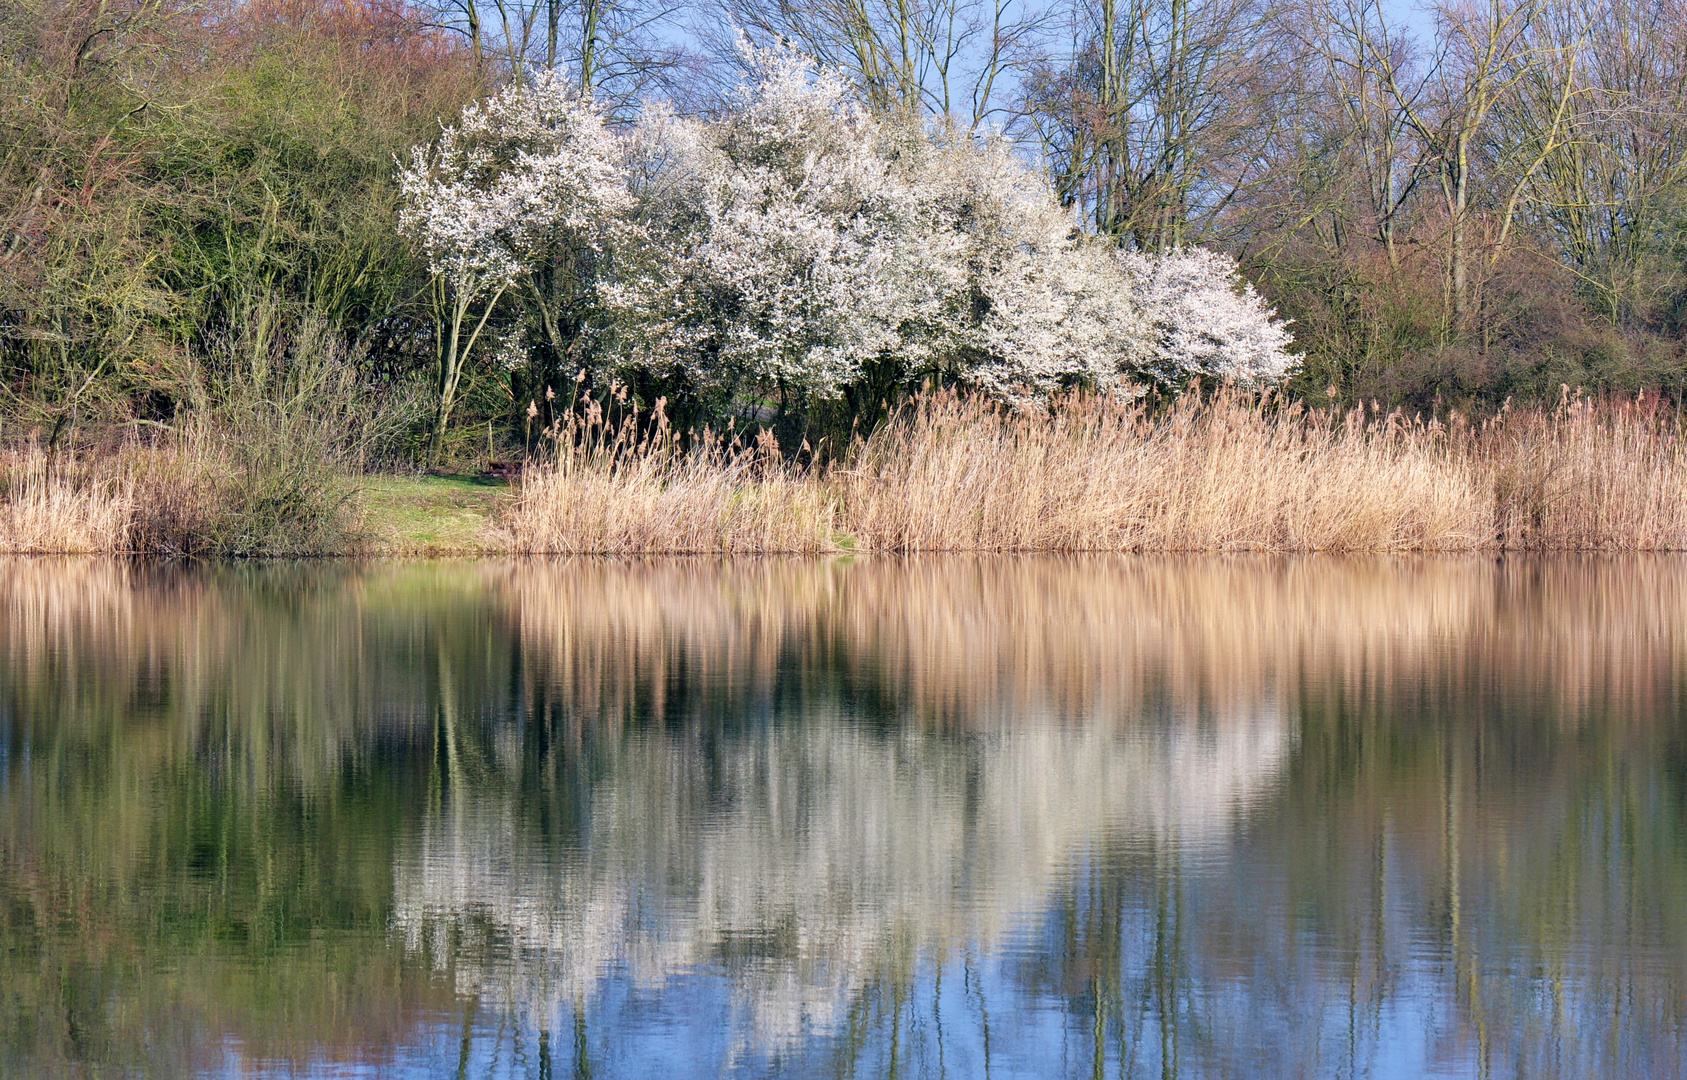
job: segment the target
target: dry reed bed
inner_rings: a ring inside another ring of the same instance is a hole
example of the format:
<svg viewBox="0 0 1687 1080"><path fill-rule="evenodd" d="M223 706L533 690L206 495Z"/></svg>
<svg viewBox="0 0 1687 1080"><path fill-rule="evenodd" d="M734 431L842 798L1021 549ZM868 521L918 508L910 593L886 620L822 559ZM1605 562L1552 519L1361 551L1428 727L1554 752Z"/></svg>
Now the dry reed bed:
<svg viewBox="0 0 1687 1080"><path fill-rule="evenodd" d="M1157 418L1142 406L1079 398L1048 415L1008 412L947 396L932 399L864 444L853 468L839 472L848 528L872 549L899 551L992 550L1020 551L1459 550L1481 543L1482 499L1467 463L1445 452L1441 430L1390 416L1369 424L1358 411L1343 419L1293 408L1278 412L1234 394L1224 394L1203 407L1190 401Z"/></svg>
<svg viewBox="0 0 1687 1080"><path fill-rule="evenodd" d="M134 485L117 476L98 478L77 476L52 468L47 455L32 446L10 460L0 472L0 554L110 554L130 551L129 535L134 513Z"/></svg>
<svg viewBox="0 0 1687 1080"><path fill-rule="evenodd" d="M927 396L857 446L844 464L808 470L782 461L770 443L749 446L712 439L685 453L659 419L645 439L631 421L612 431L597 415L561 435L556 463L532 469L503 527L511 551L562 553L812 553L852 548L886 552L995 551L1264 551L1687 550L1687 473L1674 418L1651 399L1616 404L1567 399L1555 411L1506 411L1479 426L1407 418L1398 412L1310 410L1224 391L1204 403L1188 398L1159 415L1142 405L1075 396L1051 411L1013 411L947 394Z"/></svg>
<svg viewBox="0 0 1687 1080"><path fill-rule="evenodd" d="M0 554L170 555L197 552L199 536L207 531L207 512L216 501L206 455L186 453L179 449L126 446L108 454L46 453L34 445L0 458Z"/></svg>
<svg viewBox="0 0 1687 1080"><path fill-rule="evenodd" d="M62 451L51 455L33 443L0 455L0 554L85 554L166 556L226 554L279 555L349 554L357 550L356 530L337 526L352 524L356 514L336 489L351 493L354 486L336 461L240 462L234 436L209 433L201 425L150 444L131 439L102 451Z"/></svg>
<svg viewBox="0 0 1687 1080"><path fill-rule="evenodd" d="M1518 550L1687 550L1687 470L1675 416L1650 399L1616 403L1566 399L1555 411L1506 411L1481 425L1446 424L1358 408L1344 414L1222 392L1203 402L1190 397L1159 414L1138 404L1075 396L1051 410L1011 410L945 393L925 396L831 465L810 466L784 460L768 436L751 443L708 435L684 450L660 412L611 425L595 405L554 434L552 460L528 470L520 491L493 530L490 546L512 552L583 554L727 554L956 551L1363 552ZM51 461L34 449L0 460L0 553L163 553L220 550L232 534L243 551L242 506L273 503L261 490L226 508L229 470L212 451L130 447L106 459ZM289 554L339 552L352 533L327 529L287 541Z"/></svg>
<svg viewBox="0 0 1687 1080"><path fill-rule="evenodd" d="M706 434L691 451L682 451L657 402L653 423L641 426L636 415L621 424L609 425L595 405L584 420L556 432L557 457L546 466L528 470L517 502L503 524L505 545L514 552L707 554L812 553L835 550L836 498L828 486L782 463L770 436L748 446Z"/></svg>

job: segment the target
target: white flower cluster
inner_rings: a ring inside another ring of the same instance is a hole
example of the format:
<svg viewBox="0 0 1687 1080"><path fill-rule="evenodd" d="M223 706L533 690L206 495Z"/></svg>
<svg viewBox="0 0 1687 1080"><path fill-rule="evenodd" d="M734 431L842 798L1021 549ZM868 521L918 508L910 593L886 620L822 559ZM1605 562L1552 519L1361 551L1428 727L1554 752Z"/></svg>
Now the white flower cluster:
<svg viewBox="0 0 1687 1080"><path fill-rule="evenodd" d="M1133 299L1151 328L1145 371L1153 377L1167 382L1196 374L1252 385L1275 382L1286 376L1295 357L1288 352L1292 339L1286 325L1247 282L1239 282L1234 259L1200 248L1187 248L1155 258L1128 252L1119 254L1120 265L1131 284Z"/></svg>
<svg viewBox="0 0 1687 1080"><path fill-rule="evenodd" d="M899 296L896 223L886 202L887 166L872 144L873 121L850 102L842 82L788 62L766 68L723 120L707 124L651 109L626 139L626 159L637 204L621 232L611 273L600 286L607 316L633 356L646 365L675 368L702 384L770 384L794 394L829 396L856 377L864 360L895 349Z"/></svg>
<svg viewBox="0 0 1687 1080"><path fill-rule="evenodd" d="M460 291L510 283L549 245L566 242L592 249L597 340L616 362L683 376L699 386L821 397L838 396L873 360L892 359L906 378L941 374L1010 399L1079 384L1099 388L1147 380L1173 384L1193 373L1255 384L1282 378L1292 362L1287 331L1224 256L1193 249L1157 257L1127 254L1084 234L1041 179L1005 146L946 129L916 127L872 116L855 101L846 83L792 50L745 49L752 75L720 120L691 120L654 105L626 132L616 133L560 79L545 77L468 111L431 152L419 149L404 174L405 228L422 241L435 271Z"/></svg>
<svg viewBox="0 0 1687 1080"><path fill-rule="evenodd" d="M551 243L581 243L600 250L608 235L606 225L633 205L622 175L619 140L605 127L593 104L577 97L560 74L546 73L532 85L498 94L483 104L468 107L457 124L445 128L436 147L417 147L399 176L404 203L399 220L401 229L421 242L433 272L459 291L476 294L512 284Z"/></svg>

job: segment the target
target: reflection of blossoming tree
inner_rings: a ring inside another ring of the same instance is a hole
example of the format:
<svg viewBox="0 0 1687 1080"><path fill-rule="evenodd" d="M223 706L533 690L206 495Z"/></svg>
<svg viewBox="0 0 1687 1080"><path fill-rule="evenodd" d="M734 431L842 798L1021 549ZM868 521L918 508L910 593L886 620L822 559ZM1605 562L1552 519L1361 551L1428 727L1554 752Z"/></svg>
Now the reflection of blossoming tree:
<svg viewBox="0 0 1687 1080"><path fill-rule="evenodd" d="M645 369L715 393L775 392L783 399L834 398L860 382L870 365L889 363L904 379L939 374L1007 398L1074 385L1105 388L1129 381L1177 382L1193 373L1256 384L1280 379L1291 364L1285 327L1240 280L1229 258L1201 251L1119 257L1111 245L1083 235L1040 177L999 143L950 129L925 129L872 115L855 103L846 82L793 51L744 47L750 78L719 120L686 119L655 105L617 136L557 78L512 88L469 111L405 172L406 224L456 298L441 384L452 390L468 345L457 351L457 328L469 307L487 297L476 333L495 299L516 279L552 264L558 242L590 254L579 289L565 295L577 340L561 341L556 300L534 292L546 334L558 356L589 341L601 363Z"/></svg>
<svg viewBox="0 0 1687 1080"><path fill-rule="evenodd" d="M1291 742L1283 713L1269 706L1256 715L1155 725L1126 740L1104 724L1025 723L957 739L911 728L887 739L837 716L751 733L706 757L692 739L654 735L620 744L590 794L592 811L580 847L558 861L546 858L521 822L518 804L481 786L479 796L465 790L427 823L416 846L395 868L395 922L413 944L451 955L462 992L528 1002L537 1010L591 993L598 980L619 970L649 989L688 973L722 967L730 973L740 1024L758 1051L793 1045L808 1031L835 1029L853 997L903 950L935 958L969 945L986 950L1041 911L1084 849L1111 835L1198 850L1223 841L1242 810L1260 796L1287 760ZM479 926L510 946L490 955L444 943L470 941Z"/></svg>

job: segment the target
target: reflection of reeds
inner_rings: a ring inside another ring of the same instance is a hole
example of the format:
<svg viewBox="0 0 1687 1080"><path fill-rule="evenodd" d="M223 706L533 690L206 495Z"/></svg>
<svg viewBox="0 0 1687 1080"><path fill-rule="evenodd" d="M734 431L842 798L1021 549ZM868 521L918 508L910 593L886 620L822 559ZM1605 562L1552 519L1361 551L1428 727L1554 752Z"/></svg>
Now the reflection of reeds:
<svg viewBox="0 0 1687 1080"><path fill-rule="evenodd" d="M874 551L1268 551L1687 550L1687 468L1672 420L1647 401L1604 406L1568 399L1555 412L1506 412L1476 428L1358 410L1344 414L1262 401L1225 391L1204 402L1190 396L1159 415L1136 403L1073 397L1050 412L1013 412L945 393L928 396L859 445L846 464L801 471L760 450L710 441L682 454L666 432L641 442L631 422L611 438L599 419L561 434L558 462L532 470L507 523L507 544L516 551L637 553L641 552L822 551L852 544Z"/></svg>
<svg viewBox="0 0 1687 1080"><path fill-rule="evenodd" d="M644 716L726 714L780 692L947 727L990 729L1032 716L1111 723L1140 715L1227 713L1273 696L1291 704L1305 687L1339 688L1356 701L1398 686L1454 689L1479 676L1497 687L1519 686L1558 715L1646 713L1673 694L1676 673L1687 668L1687 564L1672 556L1340 558L1284 556L938 556L813 560L519 560L457 564L157 569L91 559L15 560L0 564L0 682L17 718L54 718L58 736L155 735L180 744L172 759L188 757L207 740L263 727L267 766L300 780L324 778L367 728L358 718L373 713L426 727L430 687L449 679L462 700L519 658L523 687L571 725L621 724ZM168 718L148 702L146 686L170 687ZM137 702L158 723L136 725Z"/></svg>
<svg viewBox="0 0 1687 1080"><path fill-rule="evenodd" d="M1646 706L1687 661L1687 568L1671 557L1518 559L1499 563L1473 556L1393 560L1255 556L1193 557L1072 556L871 558L852 563L757 560L709 564L674 562L523 561L488 569L517 618L535 683L551 687L577 721L616 720L667 708L675 677L720 696L720 705L768 696L780 680L821 697L847 691L864 707L891 703L902 715L984 727L1030 714L1099 718L1137 715L1147 703L1161 710L1229 709L1308 684L1341 686L1354 695L1376 694L1379 687L1458 681L1475 672L1523 686L1574 716L1597 704ZM687 708L709 708L709 694L686 693Z"/></svg>

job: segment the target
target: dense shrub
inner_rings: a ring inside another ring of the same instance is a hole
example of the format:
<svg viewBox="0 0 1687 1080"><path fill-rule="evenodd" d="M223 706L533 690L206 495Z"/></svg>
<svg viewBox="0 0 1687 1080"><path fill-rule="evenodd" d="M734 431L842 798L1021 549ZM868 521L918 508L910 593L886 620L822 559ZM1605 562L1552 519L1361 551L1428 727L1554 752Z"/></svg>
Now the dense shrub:
<svg viewBox="0 0 1687 1080"><path fill-rule="evenodd" d="M0 44L0 206L0 385L0 420L44 430L56 446L79 423L139 420L169 422L221 382L233 336L262 353L308 320L326 326L386 375L405 373L432 350L426 267L395 234L398 193L393 158L482 91L482 77L442 34L404 5L349 0L178 5L147 2L79 5L48 0L35 6L0 5L7 19Z"/></svg>
<svg viewBox="0 0 1687 1080"><path fill-rule="evenodd" d="M665 396L709 399L737 411L769 400L782 412L841 396L871 375L907 387L937 377L1005 398L1039 397L1066 386L1179 385L1195 374L1259 386L1280 380L1291 365L1288 333L1223 255L1197 250L1135 255L1083 234L1040 176L1001 143L952 130L873 116L853 101L845 82L787 49L745 52L751 74L718 119L692 120L652 106L625 132L610 132L598 110L558 77L510 87L447 128L434 148L418 149L404 175L404 222L455 301L441 367L442 417L471 347L501 332L506 363L530 363L520 323L487 324L506 296L530 302L548 336L561 324L575 327L572 340L542 342L602 376L653 379ZM560 262L572 272L568 288L546 292Z"/></svg>

